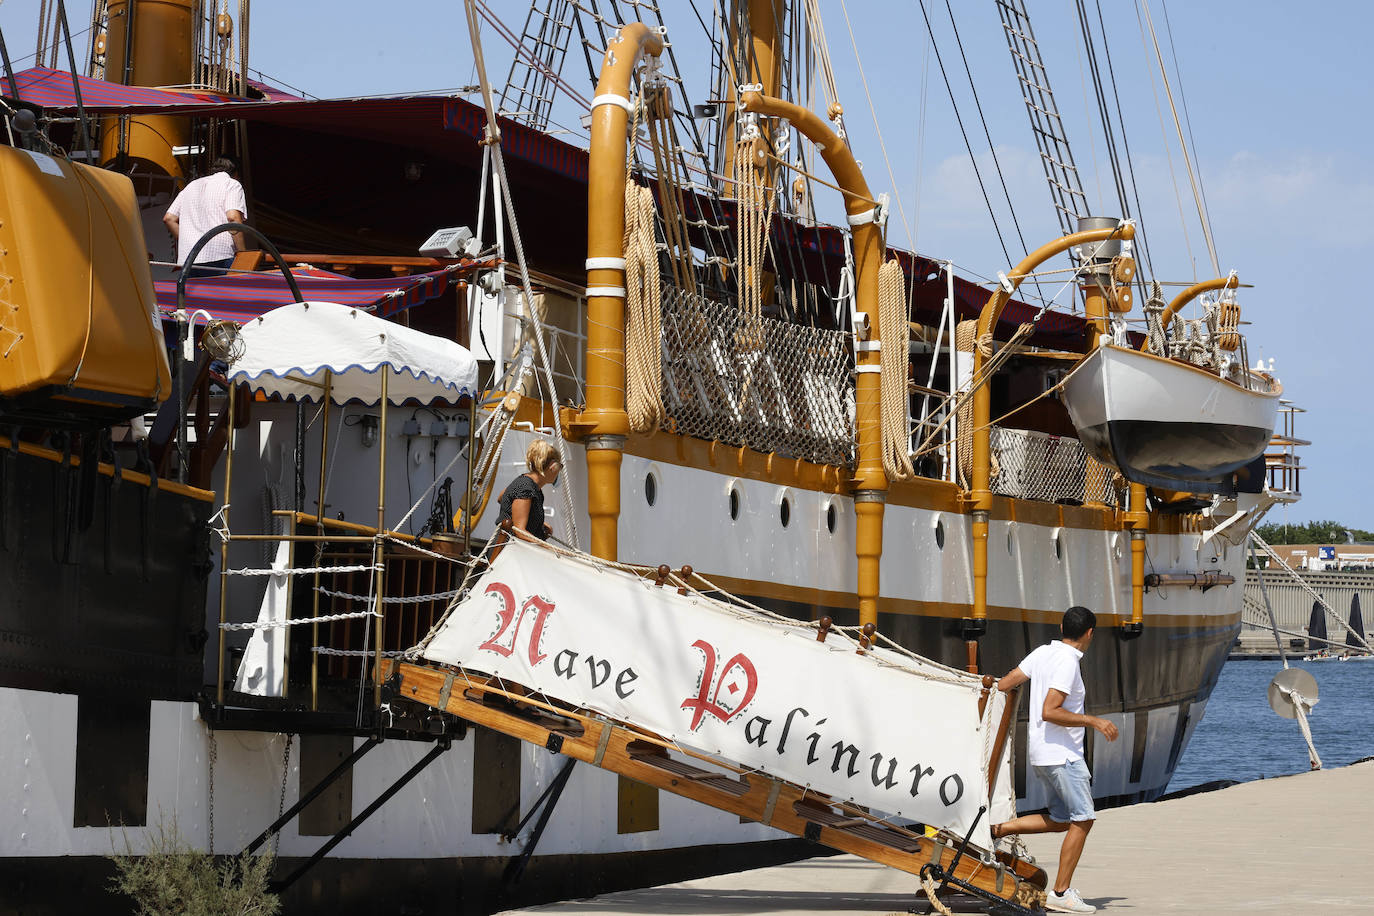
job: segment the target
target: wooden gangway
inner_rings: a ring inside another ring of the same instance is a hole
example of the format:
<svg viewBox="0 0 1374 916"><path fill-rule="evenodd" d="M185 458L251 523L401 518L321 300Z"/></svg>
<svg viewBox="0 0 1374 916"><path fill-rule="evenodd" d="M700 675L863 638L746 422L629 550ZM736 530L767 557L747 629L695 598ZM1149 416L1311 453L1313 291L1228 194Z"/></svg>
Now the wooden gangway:
<svg viewBox="0 0 1374 916"><path fill-rule="evenodd" d="M1047 880L1044 870L1004 852L984 851L945 831L881 820L858 806L841 802L802 786L757 772L747 772L713 758L680 749L662 738L634 726L536 696L519 685L444 666L391 660L384 669L391 690L404 700L428 706L501 733L659 789L922 878L927 887L937 883L979 895L1014 913L1039 912Z"/></svg>

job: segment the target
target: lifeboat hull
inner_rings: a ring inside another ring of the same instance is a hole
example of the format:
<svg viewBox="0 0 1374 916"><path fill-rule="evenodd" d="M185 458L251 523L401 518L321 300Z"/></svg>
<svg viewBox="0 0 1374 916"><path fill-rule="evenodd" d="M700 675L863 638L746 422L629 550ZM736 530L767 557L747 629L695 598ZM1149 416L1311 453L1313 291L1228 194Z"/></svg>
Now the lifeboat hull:
<svg viewBox="0 0 1374 916"><path fill-rule="evenodd" d="M1272 435L1282 388L1275 379L1252 373L1250 390L1192 365L1106 344L1085 357L1065 383L1063 397L1082 442L1097 459L1118 469L1128 481L1188 492L1216 493L1230 490L1230 476L1262 455Z"/></svg>

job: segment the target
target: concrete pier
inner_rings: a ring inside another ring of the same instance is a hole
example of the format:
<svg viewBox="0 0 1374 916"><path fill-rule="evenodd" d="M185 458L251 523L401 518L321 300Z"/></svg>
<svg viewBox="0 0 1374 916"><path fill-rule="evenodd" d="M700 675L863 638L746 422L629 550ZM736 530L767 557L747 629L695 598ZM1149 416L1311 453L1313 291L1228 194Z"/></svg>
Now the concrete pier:
<svg viewBox="0 0 1374 916"><path fill-rule="evenodd" d="M1085 898L1103 913L1220 916L1261 913L1330 914L1374 914L1374 765L1374 760L1342 768L1248 783L1214 792L1101 812L1073 881ZM511 913L617 916L628 914L731 914L904 913L913 903L917 879L851 856L837 856L518 911ZM1027 846L1054 879L1060 836L1027 836Z"/></svg>

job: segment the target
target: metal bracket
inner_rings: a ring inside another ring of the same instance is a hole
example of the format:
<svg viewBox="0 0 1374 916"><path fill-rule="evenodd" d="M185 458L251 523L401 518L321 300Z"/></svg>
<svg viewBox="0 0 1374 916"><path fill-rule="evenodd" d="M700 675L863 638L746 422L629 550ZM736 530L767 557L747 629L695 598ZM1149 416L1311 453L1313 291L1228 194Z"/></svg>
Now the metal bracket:
<svg viewBox="0 0 1374 916"><path fill-rule="evenodd" d="M550 732L546 740L545 745L546 749L554 753L560 753L564 742L564 736L554 732Z"/></svg>

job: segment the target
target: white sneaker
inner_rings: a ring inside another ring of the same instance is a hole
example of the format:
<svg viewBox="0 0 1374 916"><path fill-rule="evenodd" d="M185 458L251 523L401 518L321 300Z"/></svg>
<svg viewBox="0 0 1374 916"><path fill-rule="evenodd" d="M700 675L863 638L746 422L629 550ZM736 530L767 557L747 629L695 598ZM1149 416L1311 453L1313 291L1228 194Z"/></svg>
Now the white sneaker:
<svg viewBox="0 0 1374 916"><path fill-rule="evenodd" d="M1088 914L1096 912L1096 906L1085 903L1077 890L1071 887L1061 894L1050 890L1047 895L1046 908L1053 911L1069 913Z"/></svg>

